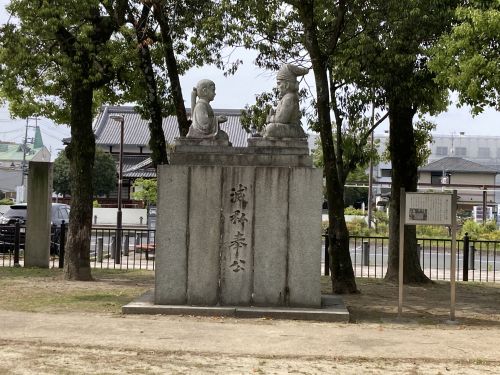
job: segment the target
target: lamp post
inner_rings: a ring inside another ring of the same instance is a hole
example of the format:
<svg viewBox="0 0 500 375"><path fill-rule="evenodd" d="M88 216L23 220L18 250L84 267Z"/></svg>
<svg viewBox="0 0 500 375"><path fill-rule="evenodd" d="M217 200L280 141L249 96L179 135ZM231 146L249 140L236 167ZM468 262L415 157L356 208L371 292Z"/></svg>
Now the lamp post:
<svg viewBox="0 0 500 375"><path fill-rule="evenodd" d="M111 115L110 118L120 123L120 138L119 161L118 186L118 192L117 203L118 207L117 212L116 240L115 255L115 264L120 264L122 241L122 183L123 161L123 154L124 132L124 115Z"/></svg>

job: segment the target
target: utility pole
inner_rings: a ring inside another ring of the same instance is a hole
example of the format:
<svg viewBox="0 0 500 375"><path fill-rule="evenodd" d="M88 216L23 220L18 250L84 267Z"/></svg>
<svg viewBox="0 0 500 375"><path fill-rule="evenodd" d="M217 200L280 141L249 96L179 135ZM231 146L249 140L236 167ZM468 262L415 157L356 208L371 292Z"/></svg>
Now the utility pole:
<svg viewBox="0 0 500 375"><path fill-rule="evenodd" d="M28 138L28 129L31 128L35 128L35 130L38 126L38 117L26 117L25 135L22 147L23 149L23 158L21 168L21 189L23 197L22 201L24 201L24 196L25 176L27 174L26 159L27 150ZM35 126L29 125L29 120L35 120ZM28 143L32 143L32 140L31 142Z"/></svg>
<svg viewBox="0 0 500 375"><path fill-rule="evenodd" d="M372 157L370 157L369 164L369 176L368 199L368 228L371 229L372 227L372 202L373 198L372 194L373 184L373 162ZM373 128L375 121L375 104L372 100L372 105L371 124ZM374 143L374 129L372 129L371 136L371 149L373 149Z"/></svg>

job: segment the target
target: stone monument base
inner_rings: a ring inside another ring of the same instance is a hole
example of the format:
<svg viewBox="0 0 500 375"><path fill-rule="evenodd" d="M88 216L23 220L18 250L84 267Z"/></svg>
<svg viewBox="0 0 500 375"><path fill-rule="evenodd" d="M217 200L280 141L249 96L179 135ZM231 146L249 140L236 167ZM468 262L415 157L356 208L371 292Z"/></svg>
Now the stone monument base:
<svg viewBox="0 0 500 375"><path fill-rule="evenodd" d="M158 167L158 180L159 192L156 242L155 303L168 305L229 306L259 306L320 307L321 301L320 288L322 170L308 167L192 165L163 165Z"/></svg>

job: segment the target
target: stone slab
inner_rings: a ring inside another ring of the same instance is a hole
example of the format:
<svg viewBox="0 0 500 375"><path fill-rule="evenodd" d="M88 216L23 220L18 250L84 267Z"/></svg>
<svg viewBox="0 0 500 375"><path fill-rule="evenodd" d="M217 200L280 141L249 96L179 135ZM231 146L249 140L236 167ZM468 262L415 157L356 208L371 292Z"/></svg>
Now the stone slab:
<svg viewBox="0 0 500 375"><path fill-rule="evenodd" d="M316 272L321 261L321 216L317 214L321 211L322 199L322 170L307 168L290 168L289 198L289 235L288 258L288 273L287 282L289 289L289 306L303 306L314 307L320 305L321 299L320 273Z"/></svg>
<svg viewBox="0 0 500 375"><path fill-rule="evenodd" d="M156 234L155 268L162 272L155 272L155 303L160 304L186 304L187 292L187 248L188 234L186 230L188 224L189 188L189 169L183 166L161 165L158 169L158 185L163 187L158 190L157 221L156 225L157 229Z"/></svg>
<svg viewBox="0 0 500 375"><path fill-rule="evenodd" d="M308 152L308 145L307 138L281 138L265 137L267 138L259 137L252 137L247 139L249 148L257 147L264 148L273 148L276 153L280 151L275 149L279 148L292 148L297 149L297 152Z"/></svg>
<svg viewBox="0 0 500 375"><path fill-rule="evenodd" d="M250 305L253 288L253 238L252 234L254 206L254 168L246 168L230 167L223 169L222 205L223 221L223 244L221 248L221 286L220 305Z"/></svg>
<svg viewBox="0 0 500 375"><path fill-rule="evenodd" d="M288 295L286 286L287 278L288 222L288 190L289 168L255 168L255 183L254 248L254 292L253 301L255 305L266 306L282 306L288 303Z"/></svg>
<svg viewBox="0 0 500 375"><path fill-rule="evenodd" d="M26 245L24 262L26 267L38 267L49 268L50 247L51 225L51 198L52 192L53 170L52 162L35 162L31 161L29 164L28 193L27 201L28 203L27 212Z"/></svg>
<svg viewBox="0 0 500 375"><path fill-rule="evenodd" d="M126 305L122 306L122 314L179 315L212 316L243 318L263 318L304 320L330 322L349 322L349 313L344 304L341 296L333 295L322 296L322 301L321 308L289 308L257 307L223 306L197 306L175 305L155 305L153 296L154 292L151 290Z"/></svg>
<svg viewBox="0 0 500 375"><path fill-rule="evenodd" d="M189 230L188 251L187 305L214 305L218 303L220 264L219 254L221 225L221 196L222 168L214 166L190 166L188 229ZM171 219L178 220L173 215Z"/></svg>

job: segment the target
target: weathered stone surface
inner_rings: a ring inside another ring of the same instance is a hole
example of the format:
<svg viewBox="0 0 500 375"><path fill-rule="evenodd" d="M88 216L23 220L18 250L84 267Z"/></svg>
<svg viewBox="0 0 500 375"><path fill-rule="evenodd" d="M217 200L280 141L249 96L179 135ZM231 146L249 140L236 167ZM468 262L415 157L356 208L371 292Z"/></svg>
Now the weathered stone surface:
<svg viewBox="0 0 500 375"><path fill-rule="evenodd" d="M223 218L223 240L221 248L221 293L220 304L225 305L250 305L253 286L253 239L254 189L255 168L249 167L230 167L223 169L223 186L222 190Z"/></svg>
<svg viewBox="0 0 500 375"><path fill-rule="evenodd" d="M187 303L193 305L215 305L218 301L220 269L220 258L221 206L221 188L222 168L214 166L190 166L189 200L189 216L188 274Z"/></svg>
<svg viewBox="0 0 500 375"><path fill-rule="evenodd" d="M321 261L321 217L318 213L321 209L322 200L321 191L318 187L322 184L322 170L307 168L290 168L289 213L288 281L290 297L290 306L319 307L321 302L319 265Z"/></svg>
<svg viewBox="0 0 500 375"><path fill-rule="evenodd" d="M271 306L286 305L288 297L286 291L287 274L288 226L288 188L289 168L256 168L255 189L254 262L254 291L253 302L259 306Z"/></svg>
<svg viewBox="0 0 500 375"><path fill-rule="evenodd" d="M50 245L51 225L51 204L53 173L52 163L46 162L32 162L29 163L28 193L27 202L28 202L27 215L25 254L24 262L26 267L36 267L49 268Z"/></svg>
<svg viewBox="0 0 500 375"><path fill-rule="evenodd" d="M155 277L155 304L185 304L187 299L187 274L188 270L187 251L187 241L189 190L189 168L184 166L160 165L158 169L158 198L156 232Z"/></svg>
<svg viewBox="0 0 500 375"><path fill-rule="evenodd" d="M261 138L254 142L250 142L251 138L249 140L251 147L242 147L236 148L212 144L212 145L199 146L192 144L190 139L187 142L181 141L176 144L170 155L171 164L194 165L246 166L253 166L312 167L312 158L307 147L307 141L302 141L264 140Z"/></svg>

